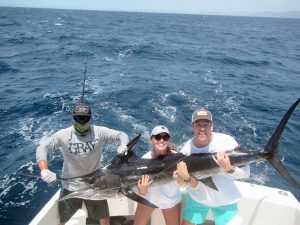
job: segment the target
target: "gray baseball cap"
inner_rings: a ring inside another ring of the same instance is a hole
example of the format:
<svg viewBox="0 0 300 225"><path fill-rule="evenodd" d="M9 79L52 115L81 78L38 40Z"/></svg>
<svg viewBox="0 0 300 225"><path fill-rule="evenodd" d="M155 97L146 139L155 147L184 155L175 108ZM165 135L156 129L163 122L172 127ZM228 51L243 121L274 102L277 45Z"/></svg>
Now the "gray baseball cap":
<svg viewBox="0 0 300 225"><path fill-rule="evenodd" d="M212 122L212 116L211 112L203 108L197 110L193 113L192 118L192 123L196 121L197 120L204 119Z"/></svg>
<svg viewBox="0 0 300 225"><path fill-rule="evenodd" d="M73 112L72 111L73 116L78 115L86 115L91 116L91 110L89 106L86 104L84 103L80 103L78 104L74 107Z"/></svg>

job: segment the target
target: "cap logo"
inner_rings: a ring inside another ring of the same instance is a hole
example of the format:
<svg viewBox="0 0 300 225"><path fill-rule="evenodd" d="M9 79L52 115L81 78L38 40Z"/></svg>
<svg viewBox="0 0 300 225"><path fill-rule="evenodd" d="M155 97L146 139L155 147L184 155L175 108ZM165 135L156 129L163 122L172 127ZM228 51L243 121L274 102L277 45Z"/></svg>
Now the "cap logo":
<svg viewBox="0 0 300 225"><path fill-rule="evenodd" d="M86 113L88 113L88 107L86 106L78 106L75 108L75 112Z"/></svg>
<svg viewBox="0 0 300 225"><path fill-rule="evenodd" d="M170 135L169 131L167 127L162 125L157 125L159 126L154 127L152 131L151 132L151 136L156 135L162 133L166 133Z"/></svg>
<svg viewBox="0 0 300 225"><path fill-rule="evenodd" d="M209 114L208 113L204 111L199 111L197 114L197 115L201 116L205 116Z"/></svg>

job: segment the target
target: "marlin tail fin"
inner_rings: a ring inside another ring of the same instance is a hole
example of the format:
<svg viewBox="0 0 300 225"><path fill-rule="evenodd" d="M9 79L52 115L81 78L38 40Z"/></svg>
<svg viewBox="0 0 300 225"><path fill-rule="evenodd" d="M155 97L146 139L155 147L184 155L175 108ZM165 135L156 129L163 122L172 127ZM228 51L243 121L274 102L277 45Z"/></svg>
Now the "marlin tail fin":
<svg viewBox="0 0 300 225"><path fill-rule="evenodd" d="M297 188L300 189L300 185L291 175L281 162L279 158L278 151L279 141L282 133L290 117L300 101L300 97L290 108L286 113L277 127L275 131L267 144L264 148L267 153L267 158L266 158L270 163L282 176L288 183Z"/></svg>

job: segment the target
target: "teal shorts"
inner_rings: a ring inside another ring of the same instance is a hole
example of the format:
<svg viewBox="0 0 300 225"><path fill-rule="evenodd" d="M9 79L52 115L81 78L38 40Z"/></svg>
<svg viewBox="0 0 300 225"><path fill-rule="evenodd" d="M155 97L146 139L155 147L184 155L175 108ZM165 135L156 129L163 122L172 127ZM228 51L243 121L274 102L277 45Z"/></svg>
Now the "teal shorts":
<svg viewBox="0 0 300 225"><path fill-rule="evenodd" d="M184 210L183 211L183 219L184 219L189 222L195 224L201 224L205 222L205 219L209 211L209 209L211 209L214 217L215 223L217 225L226 225L236 214L237 216L237 203L232 204L230 205L215 207L210 207L200 203L192 199L189 195L190 194L186 194Z"/></svg>

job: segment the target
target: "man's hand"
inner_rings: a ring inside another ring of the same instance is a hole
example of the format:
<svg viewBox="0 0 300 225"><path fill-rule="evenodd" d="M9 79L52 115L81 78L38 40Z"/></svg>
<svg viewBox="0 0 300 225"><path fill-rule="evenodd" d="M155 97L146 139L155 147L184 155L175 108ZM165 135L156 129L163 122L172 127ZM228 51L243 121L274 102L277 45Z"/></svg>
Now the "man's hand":
<svg viewBox="0 0 300 225"><path fill-rule="evenodd" d="M123 154L127 155L127 153L128 149L126 145L120 145L117 149L118 154Z"/></svg>
<svg viewBox="0 0 300 225"><path fill-rule="evenodd" d="M41 172L41 176L42 180L48 183L49 184L50 184L56 181L56 174L47 169L43 169Z"/></svg>
<svg viewBox="0 0 300 225"><path fill-rule="evenodd" d="M173 172L173 177L177 182L180 187L187 188L185 187L195 188L198 184L198 183L197 179L193 178L189 173L187 166L185 162L182 161L177 164L177 170Z"/></svg>
<svg viewBox="0 0 300 225"><path fill-rule="evenodd" d="M182 161L178 163L177 166L177 173L179 180L185 181L186 180L190 179L190 177L187 166L185 162Z"/></svg>
<svg viewBox="0 0 300 225"><path fill-rule="evenodd" d="M219 152L215 155L217 156L213 156L214 161L222 168L223 168L223 170L227 172L233 170L234 168L231 164L230 160L228 156L225 152Z"/></svg>
<svg viewBox="0 0 300 225"><path fill-rule="evenodd" d="M177 182L180 187L186 187L187 183L185 180L189 180L190 183L191 176L189 174L186 163L182 161L177 164L177 170L173 172L173 177Z"/></svg>

